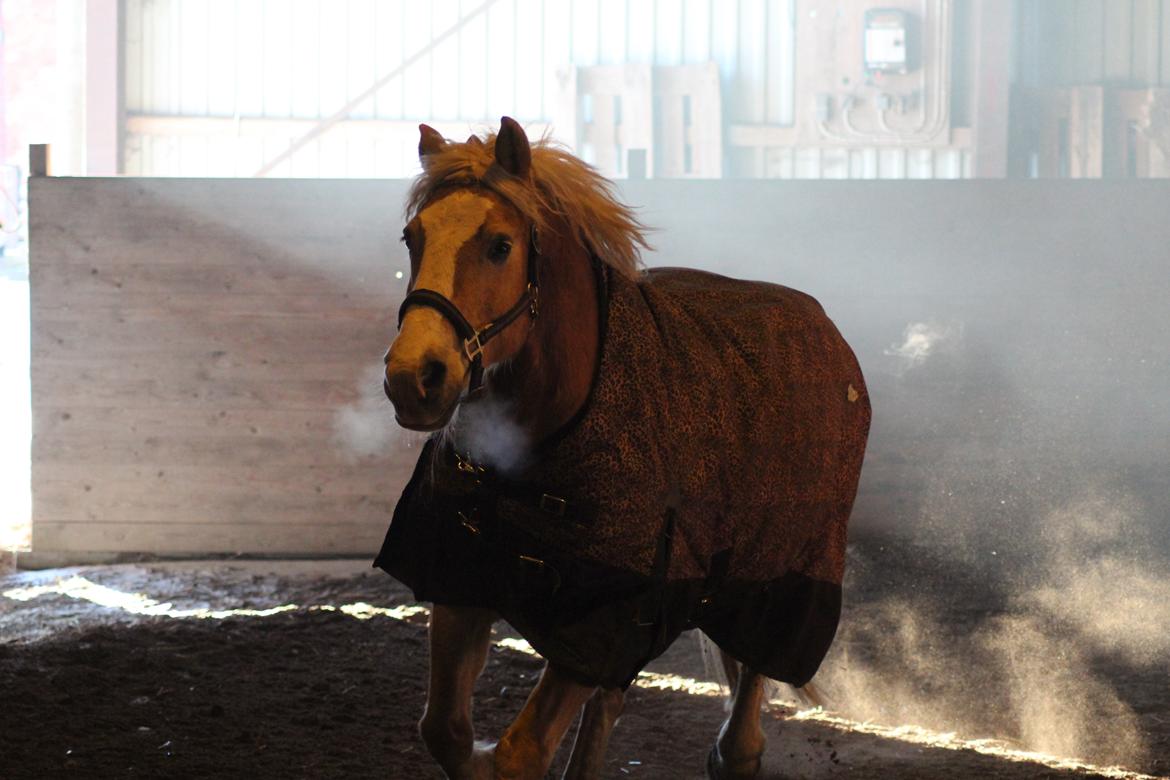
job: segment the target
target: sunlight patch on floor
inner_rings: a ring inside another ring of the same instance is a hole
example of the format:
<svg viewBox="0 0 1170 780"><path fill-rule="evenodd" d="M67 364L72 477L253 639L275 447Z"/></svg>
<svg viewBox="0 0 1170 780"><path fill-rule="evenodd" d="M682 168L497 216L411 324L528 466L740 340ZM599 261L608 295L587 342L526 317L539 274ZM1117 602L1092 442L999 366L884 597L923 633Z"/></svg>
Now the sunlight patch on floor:
<svg viewBox="0 0 1170 780"><path fill-rule="evenodd" d="M238 616L264 617L298 609L297 605L289 604L263 609L238 609L216 610L207 608L177 609L169 602L159 602L143 594L124 592L95 583L83 577L75 575L50 584L11 589L3 592L4 597L17 601L27 601L46 595L61 595L86 601L104 607L119 609L133 614L177 618L221 619Z"/></svg>

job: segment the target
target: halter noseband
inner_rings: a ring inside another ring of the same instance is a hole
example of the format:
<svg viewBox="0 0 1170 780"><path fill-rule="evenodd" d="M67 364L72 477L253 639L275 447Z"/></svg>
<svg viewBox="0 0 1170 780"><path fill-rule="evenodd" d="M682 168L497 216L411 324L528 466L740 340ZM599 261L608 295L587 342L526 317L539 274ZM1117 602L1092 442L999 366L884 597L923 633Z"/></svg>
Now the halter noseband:
<svg viewBox="0 0 1170 780"><path fill-rule="evenodd" d="M514 305L503 314L478 328L474 327L452 301L437 291L426 289L415 289L407 294L400 307L398 314L398 324L399 330L406 312L411 306L424 306L436 310L451 323L463 342L463 351L470 363L469 396L477 394L482 387L484 368L482 354L485 345L511 324L527 309L534 319L538 312L538 294L537 263L540 253L537 230L534 224L530 232L527 262L527 288Z"/></svg>

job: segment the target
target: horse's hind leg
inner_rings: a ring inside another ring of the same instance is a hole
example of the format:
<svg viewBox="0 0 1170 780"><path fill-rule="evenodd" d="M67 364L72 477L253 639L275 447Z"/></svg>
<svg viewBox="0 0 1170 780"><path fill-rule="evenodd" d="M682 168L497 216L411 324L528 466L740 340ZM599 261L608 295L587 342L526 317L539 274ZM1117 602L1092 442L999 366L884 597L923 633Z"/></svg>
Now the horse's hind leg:
<svg viewBox="0 0 1170 780"><path fill-rule="evenodd" d="M736 674L734 698L730 715L721 728L718 738L708 757L708 773L713 780L748 780L757 776L760 768L766 740L760 721L760 714L765 692L766 677L743 665Z"/></svg>
<svg viewBox="0 0 1170 780"><path fill-rule="evenodd" d="M497 616L488 610L446 607L437 604L433 608L430 623L430 676L426 708L419 725L421 735L429 751L449 777L457 778L471 775L474 737L471 715L471 701L475 681L483 670L490 644L491 627Z"/></svg>
<svg viewBox="0 0 1170 780"><path fill-rule="evenodd" d="M623 709L624 691L619 688L599 688L585 705L568 766L562 776L562 780L587 780L601 775L610 734Z"/></svg>

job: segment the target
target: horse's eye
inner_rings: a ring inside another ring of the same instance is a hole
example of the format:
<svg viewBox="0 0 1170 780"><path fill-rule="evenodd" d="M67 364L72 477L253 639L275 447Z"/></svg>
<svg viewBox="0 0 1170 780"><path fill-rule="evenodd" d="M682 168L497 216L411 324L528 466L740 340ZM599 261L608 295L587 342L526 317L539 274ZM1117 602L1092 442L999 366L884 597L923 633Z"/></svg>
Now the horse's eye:
<svg viewBox="0 0 1170 780"><path fill-rule="evenodd" d="M512 246L509 240L503 239L494 239L491 244L488 251L488 258L494 262L500 263L507 259L510 253Z"/></svg>

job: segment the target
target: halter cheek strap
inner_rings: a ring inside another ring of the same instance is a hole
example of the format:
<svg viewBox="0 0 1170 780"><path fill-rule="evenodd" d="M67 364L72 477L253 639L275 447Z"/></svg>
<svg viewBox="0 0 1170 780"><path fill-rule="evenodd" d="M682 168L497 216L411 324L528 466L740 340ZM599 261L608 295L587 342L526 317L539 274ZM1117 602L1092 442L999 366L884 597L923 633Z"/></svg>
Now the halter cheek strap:
<svg viewBox="0 0 1170 780"><path fill-rule="evenodd" d="M482 352L487 343L502 332L527 309L534 319L538 312L538 293L537 262L540 253L536 228L533 226L530 233L527 267L528 281L525 291L513 306L504 313L478 328L474 327L452 301L437 291L426 289L416 289L409 292L401 304L398 314L398 324L399 328L408 309L413 306L424 306L436 310L450 322L463 342L463 351L470 364L469 395L474 395L481 390L484 370Z"/></svg>

